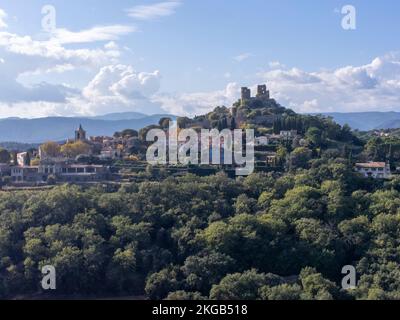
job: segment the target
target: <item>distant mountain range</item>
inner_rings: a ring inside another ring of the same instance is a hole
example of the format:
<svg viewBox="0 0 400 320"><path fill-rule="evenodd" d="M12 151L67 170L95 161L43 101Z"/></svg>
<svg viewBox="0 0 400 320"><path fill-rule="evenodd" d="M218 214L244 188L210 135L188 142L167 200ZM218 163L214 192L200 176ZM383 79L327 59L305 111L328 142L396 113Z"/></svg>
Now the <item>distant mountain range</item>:
<svg viewBox="0 0 400 320"><path fill-rule="evenodd" d="M124 112L120 113L112 113L104 115L90 117L86 117L90 119L101 120L109 120L114 121L130 119L130 120L137 119L143 119L150 116L145 114L137 112ZM162 117L166 115L153 115Z"/></svg>
<svg viewBox="0 0 400 320"><path fill-rule="evenodd" d="M33 144L41 143L48 140L61 141L73 137L75 129L81 124L87 132L89 136L108 135L113 135L116 131L120 131L128 128L138 130L149 125L157 124L162 117L170 117L175 120L178 117L164 114L149 115L135 112L127 112L123 113L113 113L101 116L87 117L50 117L34 119L12 118L0 119L0 142L11 142ZM381 129L400 128L400 112L361 112L359 113L323 113L323 115L332 117L335 121L341 125L348 124L354 129L365 131L377 129Z"/></svg>
<svg viewBox="0 0 400 320"><path fill-rule="evenodd" d="M360 130L361 131L367 131L377 129L389 129L400 128L400 112L360 112L358 113L323 113L323 115L332 117L337 123L341 125L348 124L351 128Z"/></svg>
<svg viewBox="0 0 400 320"><path fill-rule="evenodd" d="M69 138L73 138L74 132L81 123L89 136L113 135L116 131L120 131L128 128L138 130L152 124L157 124L162 117L169 117L176 120L175 116L161 114L148 116L144 114L133 112L125 113L114 113L101 116L91 117L50 117L34 119L12 118L0 119L0 142L40 143L48 140L56 141L62 141Z"/></svg>

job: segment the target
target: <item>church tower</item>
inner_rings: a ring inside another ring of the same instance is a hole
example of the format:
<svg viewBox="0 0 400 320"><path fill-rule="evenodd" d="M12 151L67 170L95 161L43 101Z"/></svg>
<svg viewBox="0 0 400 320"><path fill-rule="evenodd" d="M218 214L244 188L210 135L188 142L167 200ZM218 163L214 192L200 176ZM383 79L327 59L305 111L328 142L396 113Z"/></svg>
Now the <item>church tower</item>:
<svg viewBox="0 0 400 320"><path fill-rule="evenodd" d="M78 130L75 131L75 142L80 141L86 141L86 132L82 127L82 125L80 125L78 129Z"/></svg>

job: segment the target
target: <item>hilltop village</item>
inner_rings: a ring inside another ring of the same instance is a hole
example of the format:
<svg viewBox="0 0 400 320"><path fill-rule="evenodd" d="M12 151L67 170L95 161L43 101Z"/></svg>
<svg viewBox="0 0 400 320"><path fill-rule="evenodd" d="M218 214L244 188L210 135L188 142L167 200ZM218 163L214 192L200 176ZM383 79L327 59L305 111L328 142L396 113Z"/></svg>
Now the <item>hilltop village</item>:
<svg viewBox="0 0 400 320"><path fill-rule="evenodd" d="M371 141L364 142L346 126L340 127L329 118L301 115L281 106L271 97L266 85L259 85L254 97L248 87L241 88L241 98L230 108L218 107L211 113L191 119L183 117L177 119L178 130L191 128L199 132L203 129L255 129L255 167L257 172L283 172L299 167L305 167L308 161L320 157L323 151L333 155L338 154L352 162L356 171L366 178L388 179L397 173L397 146L390 134L373 132ZM230 174L234 171L231 165L181 165L150 167L146 161L146 151L149 145L146 139L146 134L150 129L159 128L167 132L171 119L161 118L158 125L153 125L137 131L129 129L115 133L112 137L102 136L90 136L81 125L75 130L74 137L61 143L51 142L43 143L39 148L21 152L17 150L0 150L0 172L2 189L53 185L65 183L90 184L102 182L107 183L115 183L139 181L151 172L161 175L183 175L188 172L205 176L222 170Z"/></svg>

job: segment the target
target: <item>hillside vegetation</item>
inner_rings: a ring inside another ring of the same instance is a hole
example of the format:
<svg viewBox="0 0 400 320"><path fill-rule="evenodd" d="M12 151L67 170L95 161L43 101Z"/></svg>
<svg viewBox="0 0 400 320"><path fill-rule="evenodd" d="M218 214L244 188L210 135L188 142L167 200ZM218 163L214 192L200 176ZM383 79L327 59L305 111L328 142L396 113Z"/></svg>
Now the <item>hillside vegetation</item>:
<svg viewBox="0 0 400 320"><path fill-rule="evenodd" d="M192 175L155 181L158 177L149 177L149 181L126 186L114 192L104 190L100 187L84 190L74 186L61 186L49 191L0 193L0 293L4 297L38 292L41 277L40 268L45 265L55 265L57 272L57 294L142 295L156 299L173 298L182 299L201 298L224 299L400 299L399 261L400 209L400 179L372 185L356 176L343 158L334 160L324 159L313 161L309 169L277 177L272 174L256 174L236 180L230 179L223 174L200 178ZM359 284L356 290L346 292L341 290L342 266L351 264L357 268Z"/></svg>
<svg viewBox="0 0 400 320"><path fill-rule="evenodd" d="M342 127L329 118L299 115L270 101L271 105L247 107L236 106L233 110L221 107L204 116L177 119L180 127L227 128L231 127L254 128L258 134L278 132L282 130L297 130L304 141L279 144L276 151L284 171L265 173L254 173L250 176L233 179L222 173L205 177L188 174L182 177L170 177L149 167L142 175L143 182L125 184L112 188L99 185L87 189L70 185L57 186L51 190L0 192L0 297L41 293L41 266L54 265L57 271L57 295L124 295L143 296L153 299L305 299L400 299L400 178L385 180L364 179L353 171L353 159L391 161L400 161L400 145L396 136L374 137L368 134L355 135L347 125ZM356 267L358 284L355 290L342 290L342 269L346 264Z"/></svg>

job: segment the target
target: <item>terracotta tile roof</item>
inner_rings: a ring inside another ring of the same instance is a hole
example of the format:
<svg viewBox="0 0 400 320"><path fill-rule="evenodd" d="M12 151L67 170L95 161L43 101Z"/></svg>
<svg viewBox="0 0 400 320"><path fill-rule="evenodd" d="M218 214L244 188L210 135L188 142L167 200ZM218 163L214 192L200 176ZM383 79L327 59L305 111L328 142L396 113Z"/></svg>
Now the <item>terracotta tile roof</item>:
<svg viewBox="0 0 400 320"><path fill-rule="evenodd" d="M384 168L386 167L386 163L384 162L370 162L366 163L356 163L356 167L369 168Z"/></svg>

